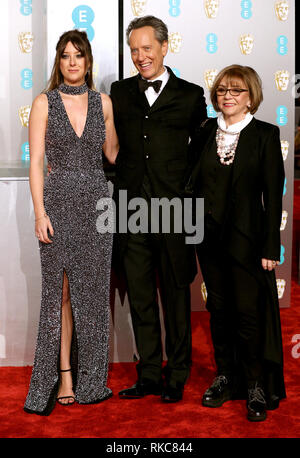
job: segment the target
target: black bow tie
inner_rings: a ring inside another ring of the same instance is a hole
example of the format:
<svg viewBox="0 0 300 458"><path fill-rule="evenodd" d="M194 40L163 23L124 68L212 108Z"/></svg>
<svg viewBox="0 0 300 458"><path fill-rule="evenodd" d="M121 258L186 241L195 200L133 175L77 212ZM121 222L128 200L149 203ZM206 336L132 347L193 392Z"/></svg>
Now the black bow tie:
<svg viewBox="0 0 300 458"><path fill-rule="evenodd" d="M139 77L138 83L140 92L144 92L151 86L153 87L156 92L157 94L161 88L162 82L161 80L152 81L148 81L144 79L140 78Z"/></svg>

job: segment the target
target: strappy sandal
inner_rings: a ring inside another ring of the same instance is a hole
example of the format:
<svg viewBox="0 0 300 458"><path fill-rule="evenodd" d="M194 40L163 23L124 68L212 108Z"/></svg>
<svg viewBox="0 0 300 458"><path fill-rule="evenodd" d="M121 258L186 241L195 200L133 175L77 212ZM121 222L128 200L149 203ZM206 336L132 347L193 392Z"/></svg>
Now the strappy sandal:
<svg viewBox="0 0 300 458"><path fill-rule="evenodd" d="M56 399L59 404L65 406L69 406L74 404L75 402L75 397L71 395L69 396L65 396L57 397ZM60 401L63 399L71 399L74 401L66 403ZM60 370L60 372L67 372L71 371L71 367L70 369L64 370Z"/></svg>

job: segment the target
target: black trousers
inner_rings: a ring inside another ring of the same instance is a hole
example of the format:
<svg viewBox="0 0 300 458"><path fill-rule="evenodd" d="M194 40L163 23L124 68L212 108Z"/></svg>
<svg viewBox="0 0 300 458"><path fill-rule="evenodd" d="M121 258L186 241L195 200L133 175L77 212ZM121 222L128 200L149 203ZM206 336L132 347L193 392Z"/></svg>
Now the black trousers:
<svg viewBox="0 0 300 458"><path fill-rule="evenodd" d="M197 253L207 291L207 308L210 313L210 321L211 333L218 375L234 376L237 360L241 364L244 378L249 386L256 381L262 382L263 377L262 356L262 332L261 321L263 302L263 291L257 279L235 260L225 252L226 245L220 241L220 226L209 216L206 220L204 241L197 248Z"/></svg>
<svg viewBox="0 0 300 458"><path fill-rule="evenodd" d="M157 275L159 280L159 288L164 315L165 334L165 349L168 361L164 373L171 386L183 385L188 377L191 363L191 329L190 306L190 287L181 288L177 287L165 245L164 237L160 234L139 234L130 234L126 252L124 256L124 263L131 314L136 343L140 359L137 366L138 378L142 380L146 379L158 382L162 379L162 337L158 303L157 298Z"/></svg>

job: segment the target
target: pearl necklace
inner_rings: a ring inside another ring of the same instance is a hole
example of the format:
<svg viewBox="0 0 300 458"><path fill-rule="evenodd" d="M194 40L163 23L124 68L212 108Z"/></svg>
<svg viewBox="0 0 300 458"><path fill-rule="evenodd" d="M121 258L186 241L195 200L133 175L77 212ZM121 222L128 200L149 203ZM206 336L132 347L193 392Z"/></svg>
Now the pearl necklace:
<svg viewBox="0 0 300 458"><path fill-rule="evenodd" d="M219 126L216 133L217 153L219 157L221 165L229 165L233 163L235 156L236 149L238 142L240 134L239 132L237 133L231 133L229 134L236 135L234 142L228 145L225 145L225 141L224 132Z"/></svg>

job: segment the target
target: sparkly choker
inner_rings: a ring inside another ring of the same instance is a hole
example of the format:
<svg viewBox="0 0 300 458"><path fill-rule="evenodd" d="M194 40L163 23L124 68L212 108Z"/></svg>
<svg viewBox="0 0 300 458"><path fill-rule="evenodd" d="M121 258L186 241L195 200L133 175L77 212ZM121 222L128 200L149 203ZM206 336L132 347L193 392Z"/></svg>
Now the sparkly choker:
<svg viewBox="0 0 300 458"><path fill-rule="evenodd" d="M63 93L65 94L76 95L80 95L84 93L88 90L88 87L86 83L83 84L79 86L73 86L67 85L64 83L63 83L58 86L58 90Z"/></svg>

